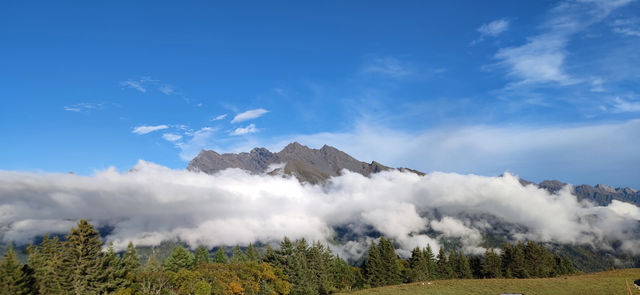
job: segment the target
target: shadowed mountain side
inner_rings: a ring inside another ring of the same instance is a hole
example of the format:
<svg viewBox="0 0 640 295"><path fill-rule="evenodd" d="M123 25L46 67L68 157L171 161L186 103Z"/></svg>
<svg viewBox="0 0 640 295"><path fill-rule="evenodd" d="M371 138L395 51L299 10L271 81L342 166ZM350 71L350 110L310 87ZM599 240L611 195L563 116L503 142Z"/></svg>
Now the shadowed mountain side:
<svg viewBox="0 0 640 295"><path fill-rule="evenodd" d="M273 153L264 148L255 148L248 153L244 152L236 154L231 153L219 154L214 151L203 150L187 166L188 171L199 171L210 174L229 168L240 168L255 173L274 173L283 172L288 175L293 175L301 181L316 183L323 182L333 176L338 176L341 170L346 169L367 176L382 171L393 169L376 162L367 163L359 161L347 154L333 147L326 145L319 149L312 149L295 142L288 145L278 153ZM284 163L284 167L268 171L270 165ZM409 169L405 170L424 175L423 173Z"/></svg>
<svg viewBox="0 0 640 295"><path fill-rule="evenodd" d="M615 188L601 184L598 184L594 186L583 184L581 185L573 186L571 190L572 194L576 195L579 201L585 199L592 201L598 205L605 206L609 205L614 200L626 202L639 206L640 206L640 191L637 191L631 188ZM538 184L526 180L520 179L520 183L523 185L533 184L550 192L556 193L568 184L557 180L544 180Z"/></svg>

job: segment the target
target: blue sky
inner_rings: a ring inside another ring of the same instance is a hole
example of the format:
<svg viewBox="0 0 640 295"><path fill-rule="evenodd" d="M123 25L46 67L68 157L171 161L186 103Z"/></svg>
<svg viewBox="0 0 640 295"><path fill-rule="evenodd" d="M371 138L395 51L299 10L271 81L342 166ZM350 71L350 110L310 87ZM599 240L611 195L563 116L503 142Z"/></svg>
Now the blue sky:
<svg viewBox="0 0 640 295"><path fill-rule="evenodd" d="M391 166L405 166L421 170L496 175L508 171L534 181L553 178L575 183L599 183L640 188L640 2L588 0L580 1L450 1L441 4L424 1L236 1L227 3L155 1L61 2L3 1L0 5L0 113L0 170L72 172L89 175L112 166L125 171L141 159L180 169L202 149L238 152L260 145L277 151L293 139L317 148L329 143L365 161L375 160Z"/></svg>

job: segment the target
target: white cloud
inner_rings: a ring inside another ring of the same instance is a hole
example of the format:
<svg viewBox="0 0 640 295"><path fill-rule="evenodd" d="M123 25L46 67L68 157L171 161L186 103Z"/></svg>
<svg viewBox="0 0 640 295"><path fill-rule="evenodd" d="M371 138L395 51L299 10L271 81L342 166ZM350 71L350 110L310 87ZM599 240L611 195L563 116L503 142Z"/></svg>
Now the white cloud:
<svg viewBox="0 0 640 295"><path fill-rule="evenodd" d="M158 245L161 241L180 239L194 248L199 245L217 246L279 241L285 236L326 242L335 238L334 228L339 227L357 233L357 237L331 247L342 255L360 255L371 239L365 235L373 230L393 239L399 247L399 253L405 257L413 247L431 245L437 251L440 237L458 237L462 239L465 251L476 253L482 248L481 234L492 230L492 226L511 228L505 238L593 245L607 249L612 241L622 240L626 251L637 253L640 245L636 235L640 210L632 205L616 202L607 207L578 202L567 187L554 195L533 186L522 186L515 176L489 177L443 173L434 173L423 176L395 171L376 174L369 178L348 171L325 186L301 184L294 178L264 175L253 175L238 169L228 169L212 175L172 169L141 161L131 170L121 174L110 168L91 177L63 174L49 174L0 171L0 225L0 235L4 242L13 241L25 244L39 234L66 232L76 219L86 218L98 226L112 226L113 230L106 238L106 242L113 242L117 249L124 249L130 240L137 245ZM437 235L427 236L429 230L435 230Z"/></svg>
<svg viewBox="0 0 640 295"><path fill-rule="evenodd" d="M167 125L157 125L153 126L149 125L141 125L143 126L138 126L134 128L132 132L141 135L146 134L152 132L169 128Z"/></svg>
<svg viewBox="0 0 640 295"><path fill-rule="evenodd" d="M476 30L483 36L488 36L495 37L499 35L508 29L510 24L508 20L504 19L499 19L501 20L496 20L491 22L487 24L484 24Z"/></svg>
<svg viewBox="0 0 640 295"><path fill-rule="evenodd" d="M595 92L604 92L606 91L604 87L603 88L604 80L600 78L596 78L591 81L591 87L590 91Z"/></svg>
<svg viewBox="0 0 640 295"><path fill-rule="evenodd" d="M179 157L184 161L188 161L194 158L201 150L207 148L208 150L216 147L211 143L215 141L214 140L213 136L217 130L217 129L210 127L204 127L192 133L185 134L191 137L189 139L182 142L176 142L176 146L180 149Z"/></svg>
<svg viewBox="0 0 640 295"><path fill-rule="evenodd" d="M566 85L578 83L579 79L573 77L566 72L565 62L567 55L567 46L572 36L584 30L590 26L603 20L611 11L628 3L630 1L601 1L567 1L559 3L550 13L547 21L542 25L543 33L528 38L526 43L520 46L502 48L496 53L495 58L500 60L500 64L507 68L509 76L513 77L519 84L544 83L557 83L561 85Z"/></svg>
<svg viewBox="0 0 640 295"><path fill-rule="evenodd" d="M166 95L169 95L176 94L175 90L174 89L171 85L163 85L158 88L159 91Z"/></svg>
<svg viewBox="0 0 640 295"><path fill-rule="evenodd" d="M64 110L66 111L75 112L89 112L93 110L102 109L104 104L100 103L79 103L72 105L64 106Z"/></svg>
<svg viewBox="0 0 640 295"><path fill-rule="evenodd" d="M230 133L230 135L235 136L240 135L244 135L258 132L259 131L254 124L249 124L249 125L243 128L241 127L236 129Z"/></svg>
<svg viewBox="0 0 640 295"><path fill-rule="evenodd" d="M219 115L211 119L211 121L216 121L225 119L227 116L227 114L221 114L223 115Z"/></svg>
<svg viewBox="0 0 640 295"><path fill-rule="evenodd" d="M182 135L175 134L171 133L166 133L162 135L163 139L168 140L166 141L174 142L179 140L182 139Z"/></svg>
<svg viewBox="0 0 640 295"><path fill-rule="evenodd" d="M147 91L146 87L144 85L143 87L144 81L145 80L138 80L140 81L132 80L129 80L121 82L121 85L127 87L127 88L131 88L139 91L140 92L146 93Z"/></svg>
<svg viewBox="0 0 640 295"><path fill-rule="evenodd" d="M640 102L633 102L627 101L619 97L615 97L617 98L614 98L613 107L613 111L616 112L622 113L623 112L640 112Z"/></svg>
<svg viewBox="0 0 640 295"><path fill-rule="evenodd" d="M412 72L407 65L395 58L389 57L383 58L376 58L370 61L362 67L361 72L366 73L382 75L397 78L404 77L412 74Z"/></svg>
<svg viewBox="0 0 640 295"><path fill-rule="evenodd" d="M232 119L231 123L236 123L245 121L257 118L269 112L269 111L262 108L257 108L259 109L254 109L243 112L238 114Z"/></svg>

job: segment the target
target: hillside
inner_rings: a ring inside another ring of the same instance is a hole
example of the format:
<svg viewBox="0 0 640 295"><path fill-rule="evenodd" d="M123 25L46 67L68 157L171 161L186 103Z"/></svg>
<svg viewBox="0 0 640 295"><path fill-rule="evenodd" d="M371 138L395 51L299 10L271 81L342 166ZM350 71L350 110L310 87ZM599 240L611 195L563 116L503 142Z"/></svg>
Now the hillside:
<svg viewBox="0 0 640 295"><path fill-rule="evenodd" d="M444 295L471 294L484 294L521 293L529 295L538 294L552 294L556 295L569 294L581 295L586 294L617 294L624 295L628 294L625 281L629 283L632 294L640 294L640 290L634 288L633 281L640 278L640 268L616 270L588 274L539 279L484 279L454 280L438 280L427 283L417 283L389 286L348 293L360 295L375 294L383 295L388 294L412 295L417 294L440 294Z"/></svg>

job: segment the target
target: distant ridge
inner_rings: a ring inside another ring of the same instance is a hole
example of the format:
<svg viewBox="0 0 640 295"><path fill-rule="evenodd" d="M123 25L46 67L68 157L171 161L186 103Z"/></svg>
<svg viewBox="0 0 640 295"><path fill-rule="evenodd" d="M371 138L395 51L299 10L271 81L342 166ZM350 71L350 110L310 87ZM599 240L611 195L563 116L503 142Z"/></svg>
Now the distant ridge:
<svg viewBox="0 0 640 295"><path fill-rule="evenodd" d="M322 182L333 176L338 176L340 171L344 169L367 176L378 172L394 169L373 161L369 163L359 161L347 154L333 147L326 145L319 149L313 149L293 141L279 152L273 153L265 148L255 148L250 151L236 154L230 153L221 154L210 150L202 150L187 166L188 171L199 171L210 174L229 168L240 168L255 173L276 173L281 172L288 175L292 175L300 180L314 184ZM270 165L284 163L284 167L271 171L267 171ZM415 173L424 174L417 171L406 169Z"/></svg>

